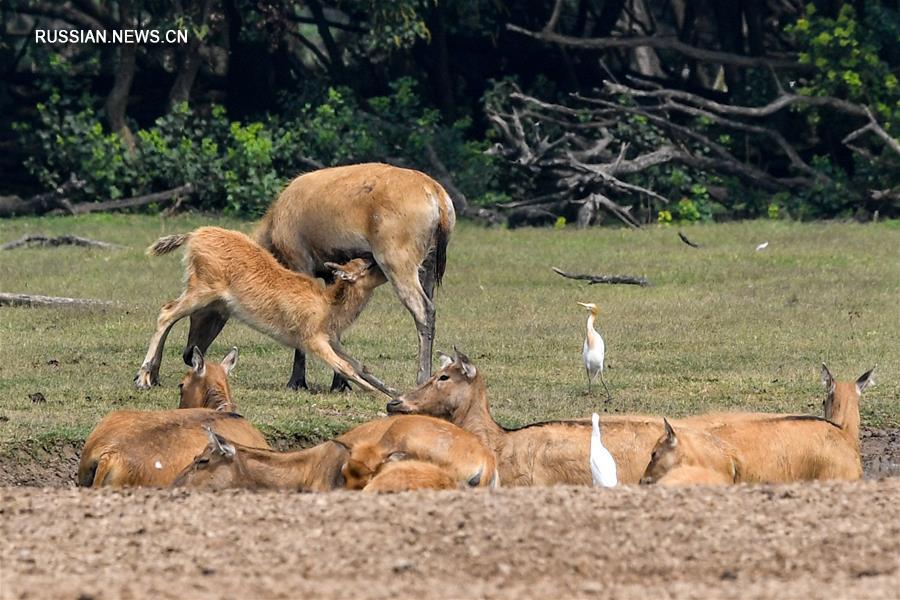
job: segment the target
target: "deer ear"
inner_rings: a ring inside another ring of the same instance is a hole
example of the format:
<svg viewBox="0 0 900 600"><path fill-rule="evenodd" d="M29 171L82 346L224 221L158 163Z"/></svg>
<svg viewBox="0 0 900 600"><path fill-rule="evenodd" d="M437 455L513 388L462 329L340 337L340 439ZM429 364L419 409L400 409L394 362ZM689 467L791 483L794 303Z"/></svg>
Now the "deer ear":
<svg viewBox="0 0 900 600"><path fill-rule="evenodd" d="M438 352L439 368L443 369L447 367L453 363L453 358L450 356L442 352Z"/></svg>
<svg viewBox="0 0 900 600"><path fill-rule="evenodd" d="M337 439L332 439L331 442L341 447L349 453L352 452L352 446L344 442Z"/></svg>
<svg viewBox="0 0 900 600"><path fill-rule="evenodd" d="M454 346L454 350L456 354L456 361L464 373L467 379L471 380L475 378L477 371L474 365L470 361L466 355L458 351Z"/></svg>
<svg viewBox="0 0 900 600"><path fill-rule="evenodd" d="M226 374L230 374L236 365L237 360L238 356L238 347L233 347L226 355L220 363L224 370Z"/></svg>
<svg viewBox="0 0 900 600"><path fill-rule="evenodd" d="M677 446L678 440L674 430L671 426L667 419L664 418L664 426L667 439L666 441L669 447L673 448Z"/></svg>
<svg viewBox="0 0 900 600"><path fill-rule="evenodd" d="M835 386L835 382L832 375L823 361L822 365L821 376L821 380L826 390L826 393L830 394L834 392Z"/></svg>
<svg viewBox="0 0 900 600"><path fill-rule="evenodd" d="M344 270L342 265L336 263L330 262L325 262L324 266L332 271L335 276L345 281L354 282L357 278L357 276Z"/></svg>
<svg viewBox="0 0 900 600"><path fill-rule="evenodd" d="M201 351L198 346L193 346L192 351L192 355L191 362L192 370L198 375L202 376L205 371L205 365L203 353Z"/></svg>
<svg viewBox="0 0 900 600"><path fill-rule="evenodd" d="M236 448L223 437L215 432L208 426L204 426L212 447L213 447L214 451L226 458L233 458L236 453Z"/></svg>
<svg viewBox="0 0 900 600"><path fill-rule="evenodd" d="M875 367L874 367L868 371L858 378L856 382L856 388L860 394L870 385L875 385L874 373Z"/></svg>

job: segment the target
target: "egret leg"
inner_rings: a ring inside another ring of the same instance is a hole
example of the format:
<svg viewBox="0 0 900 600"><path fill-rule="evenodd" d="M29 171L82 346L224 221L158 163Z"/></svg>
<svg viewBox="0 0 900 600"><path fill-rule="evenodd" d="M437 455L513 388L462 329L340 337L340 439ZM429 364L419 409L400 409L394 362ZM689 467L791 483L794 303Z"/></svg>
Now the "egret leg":
<svg viewBox="0 0 900 600"><path fill-rule="evenodd" d="M611 395L606 384L601 371L600 374L599 372L601 382L607 395L607 402L611 402Z"/></svg>

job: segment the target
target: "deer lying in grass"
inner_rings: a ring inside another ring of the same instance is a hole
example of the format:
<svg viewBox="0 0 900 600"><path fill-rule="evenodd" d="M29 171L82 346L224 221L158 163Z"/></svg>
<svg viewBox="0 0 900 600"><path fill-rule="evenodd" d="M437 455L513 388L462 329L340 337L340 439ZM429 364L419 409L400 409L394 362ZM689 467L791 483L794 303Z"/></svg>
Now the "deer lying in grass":
<svg viewBox="0 0 900 600"><path fill-rule="evenodd" d="M435 490L456 489L461 487L455 477L445 469L433 463L416 460L400 460L387 463L362 489L365 492L389 493L407 491L429 489Z"/></svg>
<svg viewBox="0 0 900 600"><path fill-rule="evenodd" d="M655 445L651 453L650 460L639 483L644 484L663 483L670 485L701 483L733 483L739 480L741 469L741 463L734 448L716 436L706 432L686 427L681 429L681 434L677 435L668 421L664 419L665 432Z"/></svg>
<svg viewBox="0 0 900 600"><path fill-rule="evenodd" d="M379 439L353 444L346 444L349 454L348 459L342 469L346 488L351 489L363 489L391 463L411 459L424 460L436 465L445 471L459 484L470 487L497 486L497 473L493 453L485 447L476 436L448 422L425 416L407 416L402 418L397 418Z"/></svg>
<svg viewBox="0 0 900 600"><path fill-rule="evenodd" d="M252 446L268 447L264 437L255 427L239 415L233 414L235 407L227 377L236 364L237 349L233 347L220 364L205 361L198 348L193 352L192 367L184 377L180 386L180 409L167 411L116 411L104 417L87 438L79 463L78 484L82 486L167 486L207 443L204 427L210 427Z"/></svg>
<svg viewBox="0 0 900 600"><path fill-rule="evenodd" d="M168 486L207 444L206 427L248 446L267 448L266 439L254 426L237 414L201 408L164 411L118 411L105 416L87 438L79 463L78 485L86 487Z"/></svg>
<svg viewBox="0 0 900 600"><path fill-rule="evenodd" d="M370 163L324 169L302 175L293 180L273 203L253 234L254 239L288 268L312 276L332 277L325 261L344 261L351 257L371 254L415 322L419 340L417 384L423 382L431 373L431 358L435 324L434 291L445 271L447 246L456 218L452 202L444 189L431 178L420 172L384 164ZM184 359L189 362L191 348L197 344L204 352L224 326L229 313L222 304L211 306L193 314ZM295 351L293 371L288 386L293 389L306 388L305 356L301 348ZM347 384L337 371L331 389L340 389Z"/></svg>
<svg viewBox="0 0 900 600"><path fill-rule="evenodd" d="M339 343L339 334L352 323L369 299L374 289L386 280L384 275L372 262L365 259L354 259L343 265L327 263L337 276L337 281L323 289L313 277L290 271L281 265L268 253L244 234L215 227L202 227L190 233L159 238L147 251L152 255L166 254L185 244L186 288L180 297L163 305L144 361L135 378L135 385L142 390L158 384L158 374L164 343L170 329L179 320L211 305L224 304L229 312L252 327L291 347L313 352L334 369L369 391L379 391L393 398L392 391L346 354Z"/></svg>
<svg viewBox="0 0 900 600"><path fill-rule="evenodd" d="M387 409L390 414L425 414L444 419L476 435L485 446L494 451L503 486L574 484L592 485L592 476L588 464L592 428L590 420L538 423L518 429L506 429L497 424L490 414L484 380L481 374L464 354L457 352L455 358L440 354L441 369L422 385L388 404ZM603 419L603 442L615 459L620 483L638 483L653 445L662 429L662 419L650 417L609 415Z"/></svg>
<svg viewBox="0 0 900 600"><path fill-rule="evenodd" d="M213 489L220 489L236 487L254 489L283 489L299 491L326 491L346 487L342 470L350 455L348 449L376 445L390 428L402 422L393 438L394 447L383 446L387 456L410 449L416 449L415 458L436 464L446 464L440 461L450 454L444 445L451 441L447 435L446 423L422 417L410 416L378 420L362 424L336 438L308 449L286 452L249 448L210 431L208 445L196 459L182 471L173 485ZM488 478L482 478L479 485L489 485ZM482 455L492 460L487 450L481 449ZM484 464L479 467L486 472Z"/></svg>
<svg viewBox="0 0 900 600"><path fill-rule="evenodd" d="M709 421L704 429L734 447L740 454L743 467L740 480L752 482L780 482L815 479L859 479L862 475L859 441L859 404L862 392L874 381L874 368L866 372L855 381L836 382L823 363L822 381L827 393L823 405L825 418L802 415L753 415L749 418Z"/></svg>
<svg viewBox="0 0 900 600"><path fill-rule="evenodd" d="M195 345L192 352L191 368L186 374L179 385L180 395L179 408L206 408L226 412L236 412L237 408L232 396L228 380L228 376L235 366L237 361L238 351L236 347L232 348L219 364L205 361L203 354Z"/></svg>

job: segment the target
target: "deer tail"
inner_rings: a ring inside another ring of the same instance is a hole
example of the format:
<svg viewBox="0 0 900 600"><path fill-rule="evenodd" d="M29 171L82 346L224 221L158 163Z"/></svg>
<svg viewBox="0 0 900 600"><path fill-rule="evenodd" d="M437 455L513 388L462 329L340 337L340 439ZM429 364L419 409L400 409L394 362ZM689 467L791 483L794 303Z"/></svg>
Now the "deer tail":
<svg viewBox="0 0 900 600"><path fill-rule="evenodd" d="M167 254L175 250L187 242L191 235L190 233L186 234L178 234L161 237L147 249L147 255L156 256Z"/></svg>

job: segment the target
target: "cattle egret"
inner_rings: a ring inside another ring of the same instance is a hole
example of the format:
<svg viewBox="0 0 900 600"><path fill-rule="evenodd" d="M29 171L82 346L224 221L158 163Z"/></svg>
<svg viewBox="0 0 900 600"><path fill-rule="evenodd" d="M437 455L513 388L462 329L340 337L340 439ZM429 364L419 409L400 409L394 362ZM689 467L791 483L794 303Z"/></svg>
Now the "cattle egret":
<svg viewBox="0 0 900 600"><path fill-rule="evenodd" d="M594 328L594 322L598 315L598 309L596 305L592 303L584 303L578 302L578 304L588 309L590 312L587 322L585 341L583 347L583 358L589 384L588 392L592 394L592 383L599 376L607 395L607 400L611 399L610 393L604 381L602 372L604 367L605 349L605 343L601 336Z"/></svg>
<svg viewBox="0 0 900 600"><path fill-rule="evenodd" d="M761 251L767 248L769 244L768 240L756 246L756 251Z"/></svg>
<svg viewBox="0 0 900 600"><path fill-rule="evenodd" d="M614 459L611 454L602 444L599 424L599 415L596 413L592 413L592 434L590 448L590 465L594 487L615 487L617 484L617 478L616 465Z"/></svg>

